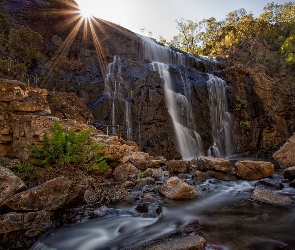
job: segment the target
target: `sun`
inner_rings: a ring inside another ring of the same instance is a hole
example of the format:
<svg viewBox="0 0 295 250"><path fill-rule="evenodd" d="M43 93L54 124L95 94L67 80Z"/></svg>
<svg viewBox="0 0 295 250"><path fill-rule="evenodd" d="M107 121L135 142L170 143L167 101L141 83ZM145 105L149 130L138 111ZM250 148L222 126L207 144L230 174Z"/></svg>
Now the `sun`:
<svg viewBox="0 0 295 250"><path fill-rule="evenodd" d="M81 16L85 18L90 18L92 15L91 11L92 13L92 11L89 6L89 5L85 4L85 2L79 1L78 1L77 0L80 11Z"/></svg>

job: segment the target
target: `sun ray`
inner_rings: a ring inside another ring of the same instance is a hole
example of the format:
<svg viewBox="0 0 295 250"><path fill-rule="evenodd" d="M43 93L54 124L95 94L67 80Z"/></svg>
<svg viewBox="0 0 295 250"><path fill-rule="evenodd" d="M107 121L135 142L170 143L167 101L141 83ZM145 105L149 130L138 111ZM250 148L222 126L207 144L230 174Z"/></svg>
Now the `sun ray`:
<svg viewBox="0 0 295 250"><path fill-rule="evenodd" d="M103 49L95 31L94 27L91 21L89 21L90 28L94 43L97 53L98 59L102 67L101 72L102 70L103 74L106 74L107 63L105 59L104 58L104 54Z"/></svg>
<svg viewBox="0 0 295 250"><path fill-rule="evenodd" d="M54 55L51 59L49 64L50 64L49 74L50 76L52 72L55 68L60 62L61 57L68 54L70 48L74 40L78 33L83 22L83 20L81 17L79 21L70 33L65 40L60 46Z"/></svg>

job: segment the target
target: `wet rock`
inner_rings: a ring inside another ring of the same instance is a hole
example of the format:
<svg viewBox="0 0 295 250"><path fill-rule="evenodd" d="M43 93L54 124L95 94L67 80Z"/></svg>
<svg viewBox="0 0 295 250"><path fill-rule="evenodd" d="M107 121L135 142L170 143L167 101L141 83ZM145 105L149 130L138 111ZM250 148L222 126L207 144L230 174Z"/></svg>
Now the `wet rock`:
<svg viewBox="0 0 295 250"><path fill-rule="evenodd" d="M181 238L177 238L169 239L169 241L164 241L146 246L143 247L145 248L141 248L139 249L154 250L180 250L178 249L185 250L205 250L206 245L206 241L204 238L197 235L190 235L192 236L188 236Z"/></svg>
<svg viewBox="0 0 295 250"><path fill-rule="evenodd" d="M293 201L291 198L277 194L269 190L265 189L255 189L252 193L250 197L253 200L264 203L268 204L279 205L290 205L294 202Z"/></svg>
<svg viewBox="0 0 295 250"><path fill-rule="evenodd" d="M155 180L153 178L149 177L146 178L138 179L136 183L135 189L141 189L146 186L149 185L155 184Z"/></svg>
<svg viewBox="0 0 295 250"><path fill-rule="evenodd" d="M75 186L72 181L64 177L60 177L49 181L41 185L17 194L6 200L3 206L11 209L17 211L26 211L49 210L55 210L59 208L64 207L72 203L77 203L82 202L84 197L80 195L85 191L85 186Z"/></svg>
<svg viewBox="0 0 295 250"><path fill-rule="evenodd" d="M235 175L231 173L228 173L220 171L208 170L207 172L209 177L214 178L219 180L223 180L227 181L234 180L236 179Z"/></svg>
<svg viewBox="0 0 295 250"><path fill-rule="evenodd" d="M291 187L295 187L295 180L294 180L289 183L289 184Z"/></svg>
<svg viewBox="0 0 295 250"><path fill-rule="evenodd" d="M231 165L229 160L221 159L221 158L205 157L201 157L197 159L197 165L198 169L202 171L209 170L214 170L223 172L228 173L232 173Z"/></svg>
<svg viewBox="0 0 295 250"><path fill-rule="evenodd" d="M167 165L169 173L173 174L174 173L185 173L187 172L189 168L189 164L187 162L179 160L171 160L167 162Z"/></svg>
<svg viewBox="0 0 295 250"><path fill-rule="evenodd" d="M0 215L0 234L5 234L17 231L24 230L26 236L33 237L38 235L50 229L53 225L52 221L54 217L54 213L50 211L37 211L39 212L17 213L9 213L4 215Z"/></svg>
<svg viewBox="0 0 295 250"><path fill-rule="evenodd" d="M146 177L150 177L156 180L161 180L163 179L165 174L162 168L150 168L146 169L144 173Z"/></svg>
<svg viewBox="0 0 295 250"><path fill-rule="evenodd" d="M289 181L293 181L295 178L295 167L290 167L284 170L284 178L288 179Z"/></svg>
<svg viewBox="0 0 295 250"><path fill-rule="evenodd" d="M240 161L236 162L235 166L236 168L236 175L239 177L243 179L250 180L256 180L264 178L271 177L274 173L274 166L271 162L257 161L252 161L246 160L244 161Z"/></svg>
<svg viewBox="0 0 295 250"><path fill-rule="evenodd" d="M144 203L145 202L154 203L158 201L157 198L154 197L148 194L145 194L142 199Z"/></svg>
<svg viewBox="0 0 295 250"><path fill-rule="evenodd" d="M295 132L280 149L273 154L273 158L278 162L281 168L286 168L291 167L295 165L295 154L294 150L295 146Z"/></svg>
<svg viewBox="0 0 295 250"><path fill-rule="evenodd" d="M269 179L263 179L265 180L260 180L254 184L255 188L262 188L262 187L275 189L280 190L284 188L284 186L281 182L277 182L273 180Z"/></svg>
<svg viewBox="0 0 295 250"><path fill-rule="evenodd" d="M138 204L136 208L135 208L138 212L143 213L148 213L149 211L149 207L148 203L144 202L143 202L139 204Z"/></svg>
<svg viewBox="0 0 295 250"><path fill-rule="evenodd" d="M12 196L17 193L26 189L26 186L21 179L16 176L8 169L1 166L0 167L0 208L4 201Z"/></svg>
<svg viewBox="0 0 295 250"><path fill-rule="evenodd" d="M171 177L159 188L159 192L166 197L170 199L185 199L196 198L197 196L191 186L188 185L188 184L181 180L177 177Z"/></svg>
<svg viewBox="0 0 295 250"><path fill-rule="evenodd" d="M206 181L207 177L207 173L205 172L203 172L199 170L197 170L193 176L194 181L198 182L196 183L201 183Z"/></svg>
<svg viewBox="0 0 295 250"><path fill-rule="evenodd" d="M128 162L126 163L122 163L118 165L115 169L113 173L115 181L120 181L129 179L133 179L136 178L139 172L139 170L132 164Z"/></svg>
<svg viewBox="0 0 295 250"><path fill-rule="evenodd" d="M116 209L105 207L107 206L103 206L95 210L91 213L91 217L100 217L115 216L119 214L119 211L115 210Z"/></svg>

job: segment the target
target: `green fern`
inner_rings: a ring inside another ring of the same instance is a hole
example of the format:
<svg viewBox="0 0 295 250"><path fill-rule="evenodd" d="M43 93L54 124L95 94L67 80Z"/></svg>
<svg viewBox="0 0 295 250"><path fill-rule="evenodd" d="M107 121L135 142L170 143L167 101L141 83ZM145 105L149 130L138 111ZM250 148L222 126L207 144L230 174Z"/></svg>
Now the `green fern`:
<svg viewBox="0 0 295 250"><path fill-rule="evenodd" d="M55 122L55 123L52 129L52 133L51 137L46 133L44 133L43 138L43 146L41 148L34 144L27 144L31 151L30 158L31 164L40 167L46 167L47 165L58 166L62 166L66 164L79 167L84 170L89 171L102 171L108 167L106 162L107 156L105 155L101 155L100 151L104 146L99 145L94 142L91 142L90 137L92 133L92 130L83 130L78 133L71 129L66 133L64 132L62 127L59 122Z"/></svg>

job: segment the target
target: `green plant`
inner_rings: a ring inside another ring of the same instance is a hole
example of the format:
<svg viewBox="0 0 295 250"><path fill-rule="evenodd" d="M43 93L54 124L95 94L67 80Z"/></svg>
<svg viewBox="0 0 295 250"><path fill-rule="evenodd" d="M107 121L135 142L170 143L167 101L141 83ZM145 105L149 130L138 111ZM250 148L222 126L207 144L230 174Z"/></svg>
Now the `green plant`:
<svg viewBox="0 0 295 250"><path fill-rule="evenodd" d="M248 102L245 100L238 98L235 100L237 101L234 111L238 111L242 109L240 108L246 108L248 106Z"/></svg>
<svg viewBox="0 0 295 250"><path fill-rule="evenodd" d="M139 178L144 178L145 174L144 172L139 172L138 175Z"/></svg>
<svg viewBox="0 0 295 250"><path fill-rule="evenodd" d="M100 153L101 149L104 147L90 140L90 137L92 133L92 130L83 130L78 133L71 129L66 133L59 122L55 122L55 123L52 129L52 134L50 137L47 132L43 134L43 146L41 148L34 144L27 144L31 151L30 158L30 164L40 167L45 167L49 165L53 166L61 166L67 164L74 166L79 167L83 170L88 171L101 171L105 170L108 166L106 162L107 156Z"/></svg>
<svg viewBox="0 0 295 250"><path fill-rule="evenodd" d="M243 133L247 130L250 129L250 125L249 121L243 121L245 120L241 121L240 122L240 127Z"/></svg>

